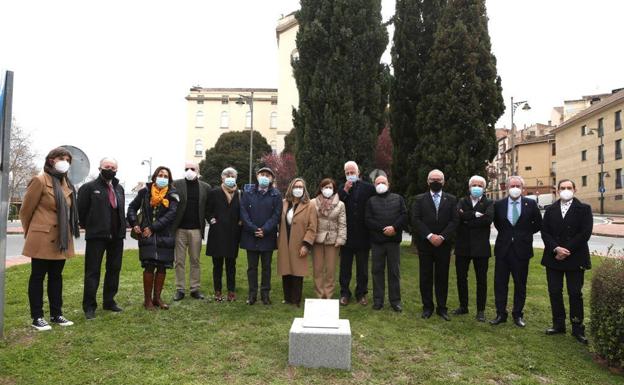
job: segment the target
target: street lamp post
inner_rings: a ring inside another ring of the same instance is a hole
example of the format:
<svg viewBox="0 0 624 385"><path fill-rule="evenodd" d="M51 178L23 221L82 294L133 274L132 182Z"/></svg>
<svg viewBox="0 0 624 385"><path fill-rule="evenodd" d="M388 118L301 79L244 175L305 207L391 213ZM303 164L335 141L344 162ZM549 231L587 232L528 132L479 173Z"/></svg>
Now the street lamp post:
<svg viewBox="0 0 624 385"><path fill-rule="evenodd" d="M515 162L515 136L514 115L517 107L523 104L522 110L526 111L531 109L527 101L513 102L513 95L511 98L511 141L510 145L511 149L511 175L516 175Z"/></svg>
<svg viewBox="0 0 624 385"><path fill-rule="evenodd" d="M600 151L598 155L600 166L599 193L600 191L600 214L603 215L604 213L604 195L605 191L604 182L605 175L604 168L604 149L603 144L604 146L603 139L604 133L599 131L601 130L596 128L588 129L587 135L594 135L594 131L600 138Z"/></svg>
<svg viewBox="0 0 624 385"><path fill-rule="evenodd" d="M141 161L141 165L145 165L148 164L149 166L149 173L147 179L147 181L150 181L152 176L152 157L148 158L150 159L146 159Z"/></svg>
<svg viewBox="0 0 624 385"><path fill-rule="evenodd" d="M251 96L247 96L245 95L239 94L239 98L236 103L239 105L248 104L250 108L250 138L249 159L249 184L252 184L253 166L253 118L254 120L253 111L253 105L254 91L251 91Z"/></svg>

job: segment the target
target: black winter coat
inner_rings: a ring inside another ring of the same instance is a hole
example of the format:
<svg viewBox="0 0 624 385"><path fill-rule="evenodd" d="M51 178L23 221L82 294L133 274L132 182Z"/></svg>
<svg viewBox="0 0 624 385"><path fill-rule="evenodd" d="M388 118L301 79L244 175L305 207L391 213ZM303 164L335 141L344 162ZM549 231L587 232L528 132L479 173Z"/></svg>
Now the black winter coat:
<svg viewBox="0 0 624 385"><path fill-rule="evenodd" d="M240 208L240 190L236 190L229 204L226 195L220 186L211 190L209 194L206 216L210 224L206 249L206 255L216 257L237 258L241 233Z"/></svg>
<svg viewBox="0 0 624 385"><path fill-rule="evenodd" d="M94 180L83 184L78 191L78 199L77 204L80 226L85 229L85 240L98 239L124 239L126 234L125 205L125 195L123 187L119 183L118 179L113 178L112 183L117 202L117 209L113 211L108 196L108 183L100 176ZM112 220L114 215L117 216L117 222L114 228L114 234L110 231L113 229Z"/></svg>
<svg viewBox="0 0 624 385"><path fill-rule="evenodd" d="M347 220L347 239L344 247L357 250L370 249L370 242L368 229L365 222L365 213L367 200L376 194L375 187L371 184L362 180L358 180L347 193L344 189L344 184L340 185L338 191L340 199L345 205Z"/></svg>
<svg viewBox="0 0 624 385"><path fill-rule="evenodd" d="M367 226L370 232L370 236L371 242L376 243L401 242L403 230L407 224L408 216L406 206L403 197L398 194L388 192L383 194L373 196L367 201L365 216ZM393 226L396 232L395 236L387 236L383 234L383 229L387 226Z"/></svg>
<svg viewBox="0 0 624 385"><path fill-rule="evenodd" d="M162 203L153 209L150 204L151 190L152 183L147 183L146 187L140 190L135 198L130 204L128 209L127 218L131 228L138 224L142 229L149 227L153 233L149 238L142 238L138 240L139 250L139 257L141 261L149 261L151 260L168 264L174 262L175 234L173 231L173 223L176 217L177 208L179 201L179 197L175 190L170 187L165 197L169 202L169 206L165 207ZM143 212L142 217L142 222L138 223L137 215L140 209Z"/></svg>
<svg viewBox="0 0 624 385"><path fill-rule="evenodd" d="M478 258L491 258L490 233L491 225L493 221L494 213L494 202L483 195L473 208L471 199L469 195L460 200L457 206L460 220L457 230L457 234L455 248L455 255L460 256ZM476 213L478 212L484 215L477 218Z"/></svg>

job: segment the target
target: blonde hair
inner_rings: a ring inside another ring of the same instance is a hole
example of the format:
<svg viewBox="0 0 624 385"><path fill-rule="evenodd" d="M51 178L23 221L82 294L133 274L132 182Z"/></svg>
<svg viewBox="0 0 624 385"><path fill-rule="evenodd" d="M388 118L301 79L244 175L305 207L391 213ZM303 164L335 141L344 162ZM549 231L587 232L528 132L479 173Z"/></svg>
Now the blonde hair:
<svg viewBox="0 0 624 385"><path fill-rule="evenodd" d="M285 196L286 201L291 202L295 199L295 198L292 193L293 187L294 186L296 182L301 181L303 184L303 188L304 192L302 197L298 199L301 201L299 202L305 203L309 202L310 199L305 180L304 179L300 177L296 177L289 183Z"/></svg>

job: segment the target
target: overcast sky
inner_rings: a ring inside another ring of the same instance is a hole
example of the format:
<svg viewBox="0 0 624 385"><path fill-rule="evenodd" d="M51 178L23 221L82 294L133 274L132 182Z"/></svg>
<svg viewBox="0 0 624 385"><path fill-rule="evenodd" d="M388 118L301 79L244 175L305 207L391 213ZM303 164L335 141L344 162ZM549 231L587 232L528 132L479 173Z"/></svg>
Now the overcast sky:
<svg viewBox="0 0 624 385"><path fill-rule="evenodd" d="M141 166L141 160L152 157L154 165L170 165L176 178L182 176L186 123L185 96L191 86L216 87L277 87L277 49L275 29L278 18L298 8L298 0L146 1L38 1L2 1L0 31L0 68L15 71L14 115L18 123L33 136L35 149L41 158L56 145L69 144L82 148L91 159L94 173L100 157L115 156L120 162L119 177L130 187L147 176L147 166ZM552 107L587 94L606 92L624 86L621 67L624 56L621 27L624 2L605 0L528 0L513 2L506 0L488 0L489 29L507 104L510 97L529 100L532 111L518 111L515 118L519 125L549 121ZM383 0L383 16L386 21L394 12L394 0ZM511 125L507 110L497 126ZM388 51L382 60L390 61Z"/></svg>

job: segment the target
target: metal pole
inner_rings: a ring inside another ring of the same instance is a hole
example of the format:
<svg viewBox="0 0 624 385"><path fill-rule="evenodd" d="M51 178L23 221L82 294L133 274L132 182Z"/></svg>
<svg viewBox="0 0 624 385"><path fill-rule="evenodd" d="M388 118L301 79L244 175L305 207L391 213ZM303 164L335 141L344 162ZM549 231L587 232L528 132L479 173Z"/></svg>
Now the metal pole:
<svg viewBox="0 0 624 385"><path fill-rule="evenodd" d="M249 100L248 100L250 108L251 119L250 120L250 140L249 161L249 184L252 184L253 162L253 101L254 91L251 91L251 96Z"/></svg>
<svg viewBox="0 0 624 385"><path fill-rule="evenodd" d="M3 338L4 318L4 302L6 262L6 240L8 204L9 197L8 194L10 139L12 116L13 71L7 71L5 77L4 87L0 92L0 115L3 115L0 124L1 147L0 164L0 266L0 338Z"/></svg>
<svg viewBox="0 0 624 385"><path fill-rule="evenodd" d="M599 127L597 131L597 132L600 136L600 154L599 152L600 158L601 171L600 176L600 214L603 215L604 213L604 157L603 136Z"/></svg>
<svg viewBox="0 0 624 385"><path fill-rule="evenodd" d="M514 154L515 146L515 136L514 119L513 121L515 109L514 107L513 96L511 98L511 139L510 143L511 151L511 174L510 176L516 175L515 172L515 152Z"/></svg>

